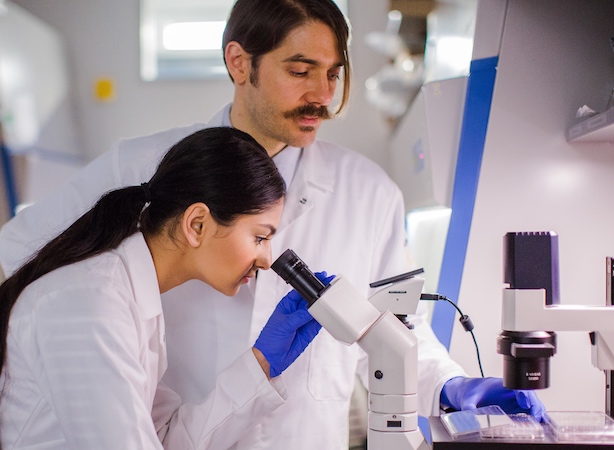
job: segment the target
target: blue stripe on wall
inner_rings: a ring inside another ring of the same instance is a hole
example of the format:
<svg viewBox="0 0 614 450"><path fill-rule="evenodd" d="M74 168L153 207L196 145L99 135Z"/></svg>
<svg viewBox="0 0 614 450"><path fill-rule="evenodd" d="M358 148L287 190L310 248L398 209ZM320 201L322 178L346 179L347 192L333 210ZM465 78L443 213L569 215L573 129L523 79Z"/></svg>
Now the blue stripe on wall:
<svg viewBox="0 0 614 450"><path fill-rule="evenodd" d="M497 69L498 57L472 61L468 82L452 198L452 211L439 280L438 292L456 303L458 299L475 201L484 146ZM440 342L449 350L456 310L445 302L438 302L434 305L432 327Z"/></svg>

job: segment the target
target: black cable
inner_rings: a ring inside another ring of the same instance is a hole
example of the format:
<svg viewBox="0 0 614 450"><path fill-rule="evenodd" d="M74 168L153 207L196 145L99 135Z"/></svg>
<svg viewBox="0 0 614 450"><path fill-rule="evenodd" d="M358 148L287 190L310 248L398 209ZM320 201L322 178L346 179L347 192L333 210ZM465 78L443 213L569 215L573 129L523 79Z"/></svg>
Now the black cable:
<svg viewBox="0 0 614 450"><path fill-rule="evenodd" d="M482 378L484 378L484 374L478 345L477 341L473 332L474 326L471 320L468 315L463 314L461 310L456 304L446 297L439 294L434 294L422 293L420 299L425 300L437 301L442 300L446 301L452 305L457 310L460 315L459 321L462 325L464 329L470 333L473 339L476 350L477 357L479 368Z"/></svg>

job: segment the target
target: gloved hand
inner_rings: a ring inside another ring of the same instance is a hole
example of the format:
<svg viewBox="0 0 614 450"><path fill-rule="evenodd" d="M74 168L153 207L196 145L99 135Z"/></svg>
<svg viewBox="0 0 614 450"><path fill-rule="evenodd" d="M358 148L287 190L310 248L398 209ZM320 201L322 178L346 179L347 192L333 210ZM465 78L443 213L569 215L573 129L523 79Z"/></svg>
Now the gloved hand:
<svg viewBox="0 0 614 450"><path fill-rule="evenodd" d="M512 390L504 387L502 378L479 378L455 377L446 382L441 393L440 400L443 405L448 405L457 410L473 409L484 406L497 405L505 412L509 414L521 413L530 413L536 420L541 421L546 409L533 390Z"/></svg>
<svg viewBox="0 0 614 450"><path fill-rule="evenodd" d="M307 309L307 302L293 289L279 302L253 347L259 349L270 364L270 378L275 377L281 374L305 349L321 329L321 325L311 316ZM327 286L335 276L328 277L326 272L315 273L316 277Z"/></svg>

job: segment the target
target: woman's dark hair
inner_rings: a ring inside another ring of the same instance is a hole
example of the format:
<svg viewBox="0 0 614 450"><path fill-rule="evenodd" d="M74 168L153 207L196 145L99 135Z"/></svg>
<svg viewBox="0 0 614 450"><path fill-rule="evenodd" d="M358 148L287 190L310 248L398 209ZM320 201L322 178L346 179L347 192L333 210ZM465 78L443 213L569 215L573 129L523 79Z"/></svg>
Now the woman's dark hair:
<svg viewBox="0 0 614 450"><path fill-rule="evenodd" d="M222 49L225 49L229 42L238 42L251 57L251 62L253 70L249 81L256 85L259 63L262 56L278 48L292 30L305 24L310 21L318 21L330 27L337 39L337 49L343 60L343 79L344 85L342 98L337 112L340 112L349 100L351 74L348 48L350 39L350 28L348 22L336 4L331 0L237 0L229 16L223 37Z"/></svg>
<svg viewBox="0 0 614 450"><path fill-rule="evenodd" d="M265 150L248 134L233 128L210 128L196 132L174 145L164 156L150 181L141 185L122 188L107 193L88 211L63 232L47 244L0 286L0 374L6 359L8 327L11 311L20 294L28 285L49 272L115 248L125 239L140 230L145 235L154 235L162 232L167 224L171 224L171 233L183 213L192 203L203 202L208 206L214 219L221 225L229 226L240 216L260 213L284 197L285 185L274 163Z"/></svg>

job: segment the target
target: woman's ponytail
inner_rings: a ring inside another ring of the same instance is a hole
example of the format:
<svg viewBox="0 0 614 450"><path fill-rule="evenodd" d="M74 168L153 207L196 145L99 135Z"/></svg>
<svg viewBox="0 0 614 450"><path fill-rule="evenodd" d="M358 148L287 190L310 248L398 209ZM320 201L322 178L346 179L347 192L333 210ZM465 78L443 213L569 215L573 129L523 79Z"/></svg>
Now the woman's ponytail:
<svg viewBox="0 0 614 450"><path fill-rule="evenodd" d="M19 269L0 286L0 374L6 359L8 329L10 313L20 294L28 285L53 270L91 257L117 247L125 239L137 231L140 214L146 204L146 193L140 185L112 191L103 196L94 207L82 216L67 229L47 244L30 260Z"/></svg>

